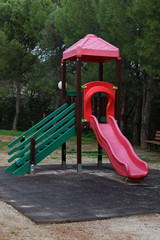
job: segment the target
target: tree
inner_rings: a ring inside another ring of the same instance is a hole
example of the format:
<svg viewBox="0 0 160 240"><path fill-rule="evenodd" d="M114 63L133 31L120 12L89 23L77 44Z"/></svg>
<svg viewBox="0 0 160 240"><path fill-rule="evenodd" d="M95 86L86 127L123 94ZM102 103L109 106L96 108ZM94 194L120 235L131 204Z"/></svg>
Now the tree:
<svg viewBox="0 0 160 240"><path fill-rule="evenodd" d="M70 46L77 41L83 37L87 34L91 33L95 35L99 33L99 24L97 23L96 14L96 10L94 6L94 0L80 0L76 1L74 0L67 1L63 0L60 0L61 7L57 7L55 11L55 25L58 30L63 34L64 38L64 42L69 46Z"/></svg>
<svg viewBox="0 0 160 240"><path fill-rule="evenodd" d="M146 1L138 0L133 1L133 6L131 11L131 15L132 19L136 24L137 38L134 46L136 47L140 61L141 67L141 71L143 75L143 98L142 111L141 134L141 147L145 148L147 145L145 141L149 136L150 121L152 104L153 90L154 85L158 85L158 81L160 81L159 56L160 52L160 28L159 24L160 20L160 6L159 1L155 0L151 1L145 0Z"/></svg>
<svg viewBox="0 0 160 240"><path fill-rule="evenodd" d="M149 131L152 105L153 89L155 79L159 80L160 79L158 63L158 59L160 50L160 29L159 25L160 15L160 6L159 1L138 0L134 1L100 0L102 1L98 1L97 8L98 9L97 16L99 24L102 28L102 33L105 39L107 36L120 50L122 58L122 83L124 90L122 93L122 110L126 109L125 104L125 103L129 103L130 106L135 105L134 110L135 114L133 132L134 139L133 140L136 144L140 138L141 142L141 147L146 147L146 143L145 141L149 136ZM122 123L127 117L126 111L122 111L124 118L122 118ZM126 127L126 122L122 125ZM128 96L131 96L130 102ZM131 109L128 105L127 109Z"/></svg>
<svg viewBox="0 0 160 240"><path fill-rule="evenodd" d="M41 51L42 49L42 53L41 55L43 59L42 58L41 64L46 73L45 74L45 78L48 79L48 85L44 86L46 84L41 84L43 85L43 92L47 94L44 95L48 95L48 93L53 96L54 95L55 96L54 101L54 106L58 107L61 98L59 89L58 88L58 83L61 79L62 75L61 68L61 62L65 48L64 40L62 35L56 27L55 28L54 12L51 13L49 17L45 23L45 26L42 32L42 39L40 45Z"/></svg>
<svg viewBox="0 0 160 240"><path fill-rule="evenodd" d="M1 37L3 44L0 50L0 58L1 78L8 80L14 85L16 86L16 108L15 115L12 128L15 130L17 128L17 124L19 113L20 100L22 89L26 85L27 81L26 74L31 70L33 65L37 60L38 56L34 54L34 50L38 45L41 38L41 32L43 28L48 15L53 11L53 3L49 0L33 0L35 1L27 0L0 0L0 33L3 38Z"/></svg>

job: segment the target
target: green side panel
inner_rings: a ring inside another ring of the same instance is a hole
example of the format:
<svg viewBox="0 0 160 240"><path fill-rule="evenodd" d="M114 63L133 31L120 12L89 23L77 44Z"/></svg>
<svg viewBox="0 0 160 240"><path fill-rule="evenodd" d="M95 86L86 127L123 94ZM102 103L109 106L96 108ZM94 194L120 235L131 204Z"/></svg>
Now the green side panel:
<svg viewBox="0 0 160 240"><path fill-rule="evenodd" d="M21 166L11 174L15 175L13 176L21 176L30 171L30 161L27 162Z"/></svg>
<svg viewBox="0 0 160 240"><path fill-rule="evenodd" d="M61 118L63 121L63 117L65 120L64 122L68 120L65 118L66 114L69 118L70 117L70 113L68 116L67 114L72 110L75 108L75 104L73 104L71 105L67 108L61 112L54 118L51 120L41 128L33 134L23 142L19 145L17 146L17 150L22 148L23 147L28 143L30 142L31 138L32 137L34 136L35 137L39 136L41 133L45 131L49 128L54 124L56 123L57 125L57 123ZM50 130L46 132L45 133L45 138L47 134L46 133L50 134L52 132L49 132ZM42 135L40 136L41 138L42 141Z"/></svg>
<svg viewBox="0 0 160 240"><path fill-rule="evenodd" d="M36 140L36 144L40 142L44 139L51 134L53 134L58 128L62 126L68 121L71 119L73 119L75 115L75 110L73 111L65 117L60 121L55 124L57 125L55 125L43 134L38 138Z"/></svg>
<svg viewBox="0 0 160 240"><path fill-rule="evenodd" d="M6 172L11 172L16 176L23 175L30 170L30 139L32 135L40 136L36 138L35 157L35 165L39 163L41 161L47 156L76 134L76 130L74 125L75 123L75 103L67 107L67 104L63 105L63 111L61 110L61 112L52 119L50 116L50 121L48 120L45 125L42 125L41 129L37 129L39 130L33 134L28 138L13 149L9 152L11 153L19 149L20 151L15 153L15 155L11 157L8 161L9 163L17 158L19 159L10 166L5 169ZM61 108L61 107L55 111L54 114L58 112ZM43 120L40 122L44 124ZM25 133L28 133L29 129L28 131Z"/></svg>
<svg viewBox="0 0 160 240"><path fill-rule="evenodd" d="M77 92L75 91L67 91L66 94L66 96L77 96Z"/></svg>
<svg viewBox="0 0 160 240"><path fill-rule="evenodd" d="M77 96L77 92L75 91L67 91L66 94L66 96L72 96L76 97ZM81 96L83 97L83 92L81 92Z"/></svg>
<svg viewBox="0 0 160 240"><path fill-rule="evenodd" d="M75 118L73 118L58 130L42 142L35 147L35 153L36 153L42 150L43 149L49 144L54 141L55 141L58 136L63 134L63 132L65 132L68 128L74 124L75 120ZM18 160L16 162L17 165L19 166L25 163L25 161L29 159L30 158L30 154L29 152L24 155L26 156L24 156Z"/></svg>
<svg viewBox="0 0 160 240"><path fill-rule="evenodd" d="M58 136L63 134L63 132L64 132L71 126L75 123L75 118L73 118L68 122L55 132L49 137L41 143L38 145L37 144L36 151L39 151L42 147L43 149L45 145L49 144L53 141L57 139Z"/></svg>
<svg viewBox="0 0 160 240"><path fill-rule="evenodd" d="M57 139L56 141L52 143L46 148L39 153L35 156L35 164L37 164L50 154L63 144L67 141L73 136L76 135L76 130L75 126L73 126L62 135L58 138Z"/></svg>
<svg viewBox="0 0 160 240"><path fill-rule="evenodd" d="M73 118L75 115L75 111L73 111L65 117L55 125L48 130L49 131L44 132L41 136L36 139L36 144L40 143L40 142L55 131L66 122ZM10 158L9 157L8 162L11 162L17 158L19 158L25 154L26 152L30 150L30 144L27 145L27 146L17 153Z"/></svg>
<svg viewBox="0 0 160 240"><path fill-rule="evenodd" d="M23 134L19 137L13 141L7 146L12 147L20 141L25 137L26 137L40 127L48 121L55 116L60 112L64 110L64 109L69 105L65 103L65 104L61 106L45 118L39 122L31 128L28 130Z"/></svg>
<svg viewBox="0 0 160 240"><path fill-rule="evenodd" d="M76 130L74 125L73 127L72 127L62 135L54 142L35 156L35 165L36 165L46 157L59 147L73 136L76 135ZM15 170L14 169L13 175L17 176L21 176L30 171L30 162L28 159L28 161L23 164L24 165L19 166L19 168Z"/></svg>
<svg viewBox="0 0 160 240"><path fill-rule="evenodd" d="M100 119L101 124L102 123L106 123L106 116L102 116Z"/></svg>
<svg viewBox="0 0 160 240"><path fill-rule="evenodd" d="M13 164L6 168L5 171L6 172L12 172L18 169L18 165L17 167L16 163L13 163Z"/></svg>
<svg viewBox="0 0 160 240"><path fill-rule="evenodd" d="M36 137L38 136L43 132L49 128L58 121L66 116L69 112L75 108L75 104L73 104L71 105L67 108L59 113L57 116L52 119L47 123L44 125L38 130L31 135L24 141L18 145L8 152L9 155L13 154L15 151L20 150L27 144L28 144L33 136Z"/></svg>
<svg viewBox="0 0 160 240"><path fill-rule="evenodd" d="M77 92L75 91L67 91L66 94L68 96L75 96L73 97L77 96ZM101 97L99 96L105 97L105 94L101 93L96 93L92 96L95 97ZM81 92L81 96L83 97L83 92Z"/></svg>

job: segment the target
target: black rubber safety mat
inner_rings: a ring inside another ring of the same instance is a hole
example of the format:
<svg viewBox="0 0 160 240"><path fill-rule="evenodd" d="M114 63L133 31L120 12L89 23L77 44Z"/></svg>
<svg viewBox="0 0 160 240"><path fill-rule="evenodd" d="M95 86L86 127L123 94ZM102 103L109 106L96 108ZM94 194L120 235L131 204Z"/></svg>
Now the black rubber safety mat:
<svg viewBox="0 0 160 240"><path fill-rule="evenodd" d="M143 180L142 183L126 184L122 177L122 182L106 177L114 173L110 165L104 166L99 169L95 166L83 166L84 171L80 174L76 174L76 166L69 166L66 170L62 170L59 165L40 165L36 167L37 173L33 176L28 175L16 177L4 172L5 167L0 167L0 199L3 200L37 223L45 223L81 221L103 219L115 217L128 216L141 214L160 213L160 170L150 170L148 177ZM97 168L98 170L98 174L96 174Z"/></svg>

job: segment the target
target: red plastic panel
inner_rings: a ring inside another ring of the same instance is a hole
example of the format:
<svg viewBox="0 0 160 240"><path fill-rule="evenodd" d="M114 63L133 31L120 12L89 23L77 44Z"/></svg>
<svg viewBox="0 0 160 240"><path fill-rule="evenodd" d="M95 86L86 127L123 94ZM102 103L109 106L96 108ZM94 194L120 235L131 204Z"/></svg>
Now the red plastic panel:
<svg viewBox="0 0 160 240"><path fill-rule="evenodd" d="M115 92L114 85L111 84L106 82L98 81L93 81L95 82L90 82L84 85L87 87L84 89L83 102L84 103L83 107L83 111L84 115L83 116L87 121L88 123L90 120L90 115L92 115L92 107L91 102L92 96L96 93L104 93L106 96L108 100L108 102L106 110L106 119L108 115L110 115L114 117L115 113Z"/></svg>

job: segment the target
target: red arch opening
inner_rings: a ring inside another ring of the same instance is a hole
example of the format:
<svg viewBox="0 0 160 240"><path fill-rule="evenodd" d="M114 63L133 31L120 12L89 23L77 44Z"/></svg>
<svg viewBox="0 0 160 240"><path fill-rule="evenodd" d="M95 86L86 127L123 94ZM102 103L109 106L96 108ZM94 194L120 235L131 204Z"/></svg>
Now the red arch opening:
<svg viewBox="0 0 160 240"><path fill-rule="evenodd" d="M97 93L101 92L101 93L105 94L108 100L108 103L106 109L106 119L107 121L107 116L110 115L114 117L115 113L115 92L114 85L111 84L106 82L98 81L94 81L96 82L90 82L86 84L85 85L83 97L83 115L84 119L86 119L88 123L89 121L90 115L92 115L92 110L91 99L94 94Z"/></svg>

